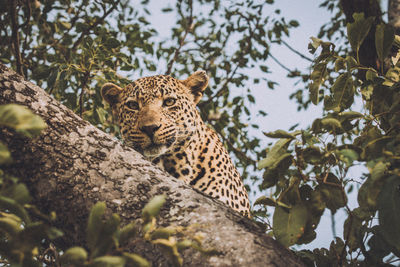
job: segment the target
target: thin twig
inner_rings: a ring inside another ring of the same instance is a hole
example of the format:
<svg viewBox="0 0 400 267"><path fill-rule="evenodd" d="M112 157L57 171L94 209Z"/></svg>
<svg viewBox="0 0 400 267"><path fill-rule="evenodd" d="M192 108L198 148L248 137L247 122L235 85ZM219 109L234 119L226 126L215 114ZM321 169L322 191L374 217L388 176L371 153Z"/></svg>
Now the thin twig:
<svg viewBox="0 0 400 267"><path fill-rule="evenodd" d="M31 9L30 0L25 0L25 3L27 10L28 13L26 17L26 21L22 24L18 26L18 28L22 28L28 25L30 21L31 13Z"/></svg>
<svg viewBox="0 0 400 267"><path fill-rule="evenodd" d="M310 58L306 56L297 50L292 47L287 43L283 40L280 40L285 46L293 52L298 55L302 58L308 60L309 62L313 62L314 61Z"/></svg>
<svg viewBox="0 0 400 267"><path fill-rule="evenodd" d="M335 239L337 235L336 232L336 224L334 214L331 210L331 227L333 238L334 239Z"/></svg>
<svg viewBox="0 0 400 267"><path fill-rule="evenodd" d="M172 71L172 68L174 63L177 59L180 53L180 51L184 44L186 38L188 34L193 28L193 5L192 1L189 1L189 5L190 13L189 17L187 21L187 26L185 30L185 32L179 44L179 46L175 51L173 59L167 64L168 68L165 74L168 75L170 75Z"/></svg>
<svg viewBox="0 0 400 267"><path fill-rule="evenodd" d="M257 161L249 157L246 153L241 150L236 148L226 137L221 134L220 135L225 143L228 145L235 154L239 154L243 157L245 158L254 165L258 162Z"/></svg>
<svg viewBox="0 0 400 267"><path fill-rule="evenodd" d="M14 0L8 0L9 4L11 20L12 28L12 39L13 45L16 61L16 72L21 75L24 76L23 71L22 59L21 54L19 50L19 41L18 28L19 28L17 20L16 7L16 1Z"/></svg>
<svg viewBox="0 0 400 267"><path fill-rule="evenodd" d="M229 77L227 77L224 83L220 89L213 95L208 98L207 101L200 102L198 105L198 106L200 109L207 103L208 103L214 99L214 98L219 97L223 95L224 90L228 84L229 83L230 83L237 71L239 67L239 65L236 65L235 69L230 73Z"/></svg>
<svg viewBox="0 0 400 267"><path fill-rule="evenodd" d="M85 90L90 76L90 72L88 69L85 73L83 78L82 81L81 91L79 99L79 111L80 117L82 117L83 111L83 101Z"/></svg>
<svg viewBox="0 0 400 267"><path fill-rule="evenodd" d="M291 70L280 62L277 58L276 58L270 53L269 52L269 56L280 66L284 69L289 72L292 72L292 70Z"/></svg>

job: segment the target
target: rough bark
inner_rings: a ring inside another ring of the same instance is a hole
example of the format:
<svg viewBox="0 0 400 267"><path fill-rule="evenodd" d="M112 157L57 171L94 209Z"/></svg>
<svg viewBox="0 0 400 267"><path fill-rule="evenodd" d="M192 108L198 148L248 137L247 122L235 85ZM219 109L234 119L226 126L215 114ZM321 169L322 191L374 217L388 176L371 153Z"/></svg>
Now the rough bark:
<svg viewBox="0 0 400 267"><path fill-rule="evenodd" d="M199 231L205 235L204 246L218 250L220 255L207 257L194 250L188 249L183 253L185 266L303 266L297 257L268 236L252 221L243 217L218 201L203 195L158 169L139 154L88 123L46 94L44 90L26 80L0 63L0 104L9 103L17 103L27 106L46 121L48 127L42 135L34 139L24 139L6 129L0 129L0 140L7 143L15 161L8 169L18 177L22 177L29 186L35 204L45 212L55 211L58 217L57 226L64 231L63 245L83 245L84 233L88 211L95 202L105 201L110 212L119 213L124 223L140 218L140 210L154 195L167 193L167 203L161 212L160 225L199 225ZM129 248L151 260L154 266L168 266L167 261L157 248L144 242L133 245Z"/></svg>

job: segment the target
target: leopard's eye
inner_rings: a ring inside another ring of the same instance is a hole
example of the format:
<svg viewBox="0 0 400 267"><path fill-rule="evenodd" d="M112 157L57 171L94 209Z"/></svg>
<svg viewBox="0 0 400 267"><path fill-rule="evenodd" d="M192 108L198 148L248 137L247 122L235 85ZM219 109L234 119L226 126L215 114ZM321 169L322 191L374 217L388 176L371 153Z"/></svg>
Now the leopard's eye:
<svg viewBox="0 0 400 267"><path fill-rule="evenodd" d="M139 110L139 105L137 101L129 100L131 101L126 102L126 104L125 104L129 109L134 110Z"/></svg>
<svg viewBox="0 0 400 267"><path fill-rule="evenodd" d="M175 98L168 98L164 100L163 105L166 106L171 106L175 104L176 100Z"/></svg>

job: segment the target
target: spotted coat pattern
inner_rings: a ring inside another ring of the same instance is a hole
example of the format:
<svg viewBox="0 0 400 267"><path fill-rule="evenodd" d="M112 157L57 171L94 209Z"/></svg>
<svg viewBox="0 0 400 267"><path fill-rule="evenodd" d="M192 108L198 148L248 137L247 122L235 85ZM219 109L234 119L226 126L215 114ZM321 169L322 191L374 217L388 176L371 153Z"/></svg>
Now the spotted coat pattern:
<svg viewBox="0 0 400 267"><path fill-rule="evenodd" d="M167 75L162 75L140 78L123 89L114 84L106 83L102 89L102 95L112 108L114 117L118 122L124 141L141 153L147 158L165 170L173 176L186 182L194 188L226 203L232 208L246 216L250 216L250 207L247 193L237 170L234 166L225 148L215 132L203 122L196 108L196 104L200 101L202 94L208 83L208 77L204 71L197 71L185 80L179 80Z"/></svg>

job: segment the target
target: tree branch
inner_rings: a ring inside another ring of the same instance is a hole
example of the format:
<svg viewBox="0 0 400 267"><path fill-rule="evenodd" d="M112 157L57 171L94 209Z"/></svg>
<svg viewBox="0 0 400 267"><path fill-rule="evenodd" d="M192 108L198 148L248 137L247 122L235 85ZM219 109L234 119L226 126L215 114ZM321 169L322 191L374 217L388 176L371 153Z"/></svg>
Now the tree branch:
<svg viewBox="0 0 400 267"><path fill-rule="evenodd" d="M172 71L172 68L174 63L177 59L179 55L180 51L184 44L186 38L188 34L193 28L193 4L191 0L189 2L190 15L187 21L187 26L185 30L185 32L180 42L178 47L175 51L174 56L167 66L168 66L167 70L165 74L168 75L170 75Z"/></svg>
<svg viewBox="0 0 400 267"><path fill-rule="evenodd" d="M310 58L306 56L297 50L295 49L291 46L285 41L281 39L282 40L276 41L274 41L274 43L278 43L281 42L283 44L290 50L301 57L301 58L305 59L310 62L312 62L314 61Z"/></svg>
<svg viewBox="0 0 400 267"><path fill-rule="evenodd" d="M23 76L23 70L22 59L21 54L19 48L19 37L18 30L19 28L17 20L16 7L16 1L14 0L10 0L8 1L9 5L9 9L11 21L12 29L12 39L14 51L14 53L16 61L16 69L17 73Z"/></svg>
<svg viewBox="0 0 400 267"><path fill-rule="evenodd" d="M271 58L273 60L281 67L290 73L293 71L291 70L280 62L279 60L270 53L269 54L269 55Z"/></svg>
<svg viewBox="0 0 400 267"><path fill-rule="evenodd" d="M90 74L90 70L87 70L85 73L83 78L82 79L81 90L79 98L79 114L81 118L83 113L84 98L84 94L89 80Z"/></svg>
<svg viewBox="0 0 400 267"><path fill-rule="evenodd" d="M7 144L14 160L12 164L5 167L6 172L22 179L28 185L35 205L46 212L55 211L57 215L57 225L65 234L62 240L58 240L57 246L64 249L72 245L85 245L84 241L87 216L92 205L101 200L107 204L108 212L119 213L123 225L141 218L141 209L154 195L167 194L167 202L161 211L159 225L190 226L203 236L203 246L220 252L220 254L208 257L195 250L190 249L183 251L184 266L304 266L297 257L266 234L252 221L240 215L218 200L206 196L194 190L189 186L165 173L147 161L138 153L83 120L51 97L41 88L25 80L14 72L0 64L0 104L13 103L26 105L45 120L48 127L42 135L34 139L25 139L6 129L0 129L0 141ZM150 244L140 239L135 239L126 248L151 260L153 266L168 266L168 261L163 255L159 247Z"/></svg>
<svg viewBox="0 0 400 267"><path fill-rule="evenodd" d="M30 0L25 0L25 4L27 9L28 14L27 12L26 20L23 24L19 25L18 28L22 28L28 25L30 21L31 13L31 9Z"/></svg>

